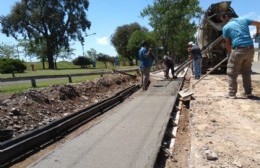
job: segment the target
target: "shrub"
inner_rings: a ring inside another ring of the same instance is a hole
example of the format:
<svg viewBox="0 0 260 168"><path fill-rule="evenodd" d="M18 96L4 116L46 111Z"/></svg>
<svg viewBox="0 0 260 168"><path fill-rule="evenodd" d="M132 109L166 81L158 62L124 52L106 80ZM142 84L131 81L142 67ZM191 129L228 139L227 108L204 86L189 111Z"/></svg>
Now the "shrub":
<svg viewBox="0 0 260 168"><path fill-rule="evenodd" d="M1 58L0 61L0 73L12 73L16 72L21 73L25 73L23 72L27 69L26 68L25 62L18 59L6 58Z"/></svg>
<svg viewBox="0 0 260 168"><path fill-rule="evenodd" d="M76 58L71 62L75 65L78 65L82 67L80 68L84 68L88 66L88 65L92 65L93 64L93 60L92 62L91 58L86 57L82 56L80 56Z"/></svg>

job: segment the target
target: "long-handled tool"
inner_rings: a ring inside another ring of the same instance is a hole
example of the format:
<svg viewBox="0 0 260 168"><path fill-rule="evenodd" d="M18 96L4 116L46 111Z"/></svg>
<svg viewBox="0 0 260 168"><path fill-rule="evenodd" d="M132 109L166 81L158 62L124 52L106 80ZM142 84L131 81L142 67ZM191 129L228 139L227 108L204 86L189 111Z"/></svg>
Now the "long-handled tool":
<svg viewBox="0 0 260 168"><path fill-rule="evenodd" d="M180 97L183 98L193 95L194 93L194 92L190 90L193 88L194 88L194 86L207 76L213 71L218 68L221 64L228 60L228 57L227 57L220 62L214 67L209 72L203 76L197 81L189 88L185 90L181 90L179 93Z"/></svg>
<svg viewBox="0 0 260 168"><path fill-rule="evenodd" d="M123 71L120 71L113 69L113 72L122 74L127 75L133 78L136 78L138 76L130 74Z"/></svg>
<svg viewBox="0 0 260 168"><path fill-rule="evenodd" d="M192 60L189 60L189 61L182 64L177 68L175 70L175 74L177 77L179 73L183 71L184 71L185 68L189 66L190 66L190 65L192 62Z"/></svg>

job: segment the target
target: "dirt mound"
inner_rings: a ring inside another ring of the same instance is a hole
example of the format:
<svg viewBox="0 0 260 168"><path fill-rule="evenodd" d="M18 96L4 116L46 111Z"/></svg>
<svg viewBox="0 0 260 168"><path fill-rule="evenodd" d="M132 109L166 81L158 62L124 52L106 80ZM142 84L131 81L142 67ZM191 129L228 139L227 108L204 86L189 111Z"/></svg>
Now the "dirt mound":
<svg viewBox="0 0 260 168"><path fill-rule="evenodd" d="M134 84L138 84L138 80L132 78L128 76L118 75L113 74L99 79L95 81L87 81L82 83L61 85L53 85L49 87L38 89L37 90L33 89L20 93L12 95L8 99L0 100L0 129L14 129L14 137L39 127L47 124L54 120L58 119L67 115L78 111L90 105L91 104L96 103L113 95L117 92L126 88Z"/></svg>

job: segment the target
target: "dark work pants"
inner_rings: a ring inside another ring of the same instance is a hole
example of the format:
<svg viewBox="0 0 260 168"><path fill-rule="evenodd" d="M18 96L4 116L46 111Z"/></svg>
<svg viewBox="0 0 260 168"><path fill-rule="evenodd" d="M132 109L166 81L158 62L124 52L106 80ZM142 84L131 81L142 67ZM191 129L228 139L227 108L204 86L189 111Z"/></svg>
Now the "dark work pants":
<svg viewBox="0 0 260 168"><path fill-rule="evenodd" d="M171 70L172 78L174 77L174 65L170 65L172 66L166 66L165 73L165 77L168 78L169 78L169 70Z"/></svg>
<svg viewBox="0 0 260 168"><path fill-rule="evenodd" d="M252 90L251 79L251 71L252 63L254 55L254 48L240 48L232 50L231 54L228 60L227 69L228 78L229 88L229 95L236 95L237 91L237 78L240 72L241 72L242 75L243 87L246 94L251 94Z"/></svg>

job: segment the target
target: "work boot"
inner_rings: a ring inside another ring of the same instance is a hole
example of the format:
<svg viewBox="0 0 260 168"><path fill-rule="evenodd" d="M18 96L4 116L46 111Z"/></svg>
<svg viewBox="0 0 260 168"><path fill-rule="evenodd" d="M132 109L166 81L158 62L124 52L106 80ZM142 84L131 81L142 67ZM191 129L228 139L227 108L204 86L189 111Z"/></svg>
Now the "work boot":
<svg viewBox="0 0 260 168"><path fill-rule="evenodd" d="M240 96L244 98L249 98L250 99L254 97L255 96L251 93L242 92L241 94L240 92Z"/></svg>
<svg viewBox="0 0 260 168"><path fill-rule="evenodd" d="M225 97L231 99L236 99L236 95L234 95L226 94Z"/></svg>
<svg viewBox="0 0 260 168"><path fill-rule="evenodd" d="M163 76L167 79L171 78L167 75Z"/></svg>
<svg viewBox="0 0 260 168"><path fill-rule="evenodd" d="M146 89L146 91L149 86L151 82L149 79L147 83Z"/></svg>

